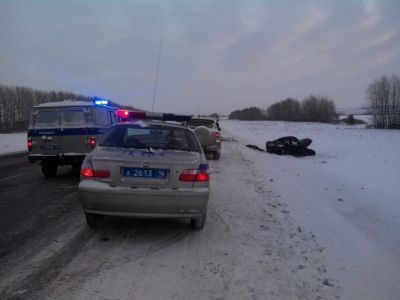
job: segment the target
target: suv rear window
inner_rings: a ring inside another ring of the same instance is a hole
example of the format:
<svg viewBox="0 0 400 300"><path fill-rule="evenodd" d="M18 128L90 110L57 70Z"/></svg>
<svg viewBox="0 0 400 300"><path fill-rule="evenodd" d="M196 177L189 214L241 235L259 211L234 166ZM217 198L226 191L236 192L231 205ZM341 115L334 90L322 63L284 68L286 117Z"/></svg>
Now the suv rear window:
<svg viewBox="0 0 400 300"><path fill-rule="evenodd" d="M197 120L193 119L187 123L187 126L194 128L198 126L204 126L209 128L213 128L214 121L213 120L201 119Z"/></svg>
<svg viewBox="0 0 400 300"><path fill-rule="evenodd" d="M60 114L59 110L39 110L36 115L35 118L35 126L40 127L58 127L59 125L59 118Z"/></svg>
<svg viewBox="0 0 400 300"><path fill-rule="evenodd" d="M85 124L85 114L83 110L78 108L76 109L64 109L62 112L62 124L65 125L72 126L81 125Z"/></svg>
<svg viewBox="0 0 400 300"><path fill-rule="evenodd" d="M112 115L110 112L104 109L96 108L91 108L89 109L90 113L90 123L94 125L101 126L109 126L113 124Z"/></svg>
<svg viewBox="0 0 400 300"><path fill-rule="evenodd" d="M200 147L193 133L186 129L168 127L162 125L143 127L139 125L131 124L133 125L117 125L108 130L103 141L99 146L145 149L151 148L156 149L175 150L188 151L201 152Z"/></svg>

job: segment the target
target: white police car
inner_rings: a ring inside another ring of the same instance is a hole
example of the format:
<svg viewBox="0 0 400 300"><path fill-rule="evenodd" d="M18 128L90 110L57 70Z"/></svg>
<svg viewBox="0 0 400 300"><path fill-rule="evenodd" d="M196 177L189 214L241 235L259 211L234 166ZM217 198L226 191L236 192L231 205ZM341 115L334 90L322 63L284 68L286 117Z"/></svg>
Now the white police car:
<svg viewBox="0 0 400 300"><path fill-rule="evenodd" d="M91 227L98 225L98 220L103 216L133 217L146 218L188 218L193 229L202 229L206 221L206 213L210 190L210 176L208 172L208 164L200 141L192 130L177 122L187 122L191 120L191 116L120 110L116 112L123 122L117 124L108 129L102 142L91 152L87 155L82 165L79 192L87 223Z"/></svg>

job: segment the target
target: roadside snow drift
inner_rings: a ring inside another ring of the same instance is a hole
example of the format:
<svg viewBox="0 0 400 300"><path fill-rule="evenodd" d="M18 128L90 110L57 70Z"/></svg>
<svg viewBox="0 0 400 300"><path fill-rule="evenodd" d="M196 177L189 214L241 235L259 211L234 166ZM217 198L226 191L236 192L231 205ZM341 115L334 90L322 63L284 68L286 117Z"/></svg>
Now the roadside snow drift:
<svg viewBox="0 0 400 300"><path fill-rule="evenodd" d="M228 120L222 123L225 130L222 135L235 135L241 144L251 143L265 149L265 141L291 135L301 138L310 138L314 141L309 147L317 151L315 156L298 158L277 155L249 150L248 159L254 162L260 178L272 181L266 184L288 205L294 220L309 230L315 232L317 239L323 246L329 268L343 288L344 299L400 299L400 293L400 216L400 189L399 184L400 156L400 130L386 130L366 129L364 125L353 126L312 123L266 122L244 122Z"/></svg>
<svg viewBox="0 0 400 300"><path fill-rule="evenodd" d="M3 154L18 152L22 151L27 150L26 139L26 133L12 133L10 134L0 134L0 155Z"/></svg>

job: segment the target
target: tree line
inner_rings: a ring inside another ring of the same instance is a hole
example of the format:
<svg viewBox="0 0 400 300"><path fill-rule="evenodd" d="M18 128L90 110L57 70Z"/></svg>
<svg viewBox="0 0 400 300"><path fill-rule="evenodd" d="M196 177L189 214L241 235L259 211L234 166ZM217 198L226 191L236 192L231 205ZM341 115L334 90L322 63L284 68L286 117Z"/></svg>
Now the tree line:
<svg viewBox="0 0 400 300"><path fill-rule="evenodd" d="M368 85L366 93L368 103L368 107L373 117L374 128L396 128L400 129L400 78L396 75L388 76L387 74L376 79Z"/></svg>
<svg viewBox="0 0 400 300"><path fill-rule="evenodd" d="M257 107L249 107L251 108L247 108L240 110L236 110L230 113L229 115L229 119L246 120L267 120L266 116L264 111Z"/></svg>
<svg viewBox="0 0 400 300"><path fill-rule="evenodd" d="M291 98L286 99L275 103L271 105L265 110L256 107L252 107L234 111L229 116L230 119L247 120L269 120L321 122L325 123L334 121L338 118L334 101L327 97L310 95L310 96L301 101ZM367 103L366 108L373 118L373 126L376 128L395 128L400 129L400 77L394 74L390 76L386 75L377 78L369 84L366 90L366 95ZM346 119L349 125L359 123L352 116Z"/></svg>
<svg viewBox="0 0 400 300"><path fill-rule="evenodd" d="M337 119L336 107L334 101L327 97L310 95L310 96L301 101L291 98L286 99L275 103L271 105L265 110L255 107L247 108L240 110L233 111L229 116L230 119L247 120L261 120L284 121L296 121L319 122L328 123L326 122L331 122Z"/></svg>
<svg viewBox="0 0 400 300"><path fill-rule="evenodd" d="M71 99L85 101L91 101L90 97L75 94L75 93L60 91L44 91L25 87L0 85L0 133L6 133L27 130L33 106L43 103L61 101Z"/></svg>

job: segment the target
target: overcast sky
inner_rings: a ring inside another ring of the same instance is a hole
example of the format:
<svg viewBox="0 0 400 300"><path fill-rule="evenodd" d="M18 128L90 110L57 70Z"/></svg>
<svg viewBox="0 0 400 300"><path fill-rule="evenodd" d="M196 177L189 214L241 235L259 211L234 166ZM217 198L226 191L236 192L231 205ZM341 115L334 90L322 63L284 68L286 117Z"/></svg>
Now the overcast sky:
<svg viewBox="0 0 400 300"><path fill-rule="evenodd" d="M41 89L65 90L83 94L109 97L117 102L151 110L155 75L160 41L163 40L155 111L187 113L227 113L233 110L250 106L266 107L276 101L289 97L301 99L310 94L325 95L335 100L338 108L364 105L366 87L374 78L386 74L400 73L400 0L376 1L347 0L341 1L234 1L230 0L218 1L118 1L39 0L35 1L0 0L0 84L21 85Z"/></svg>

